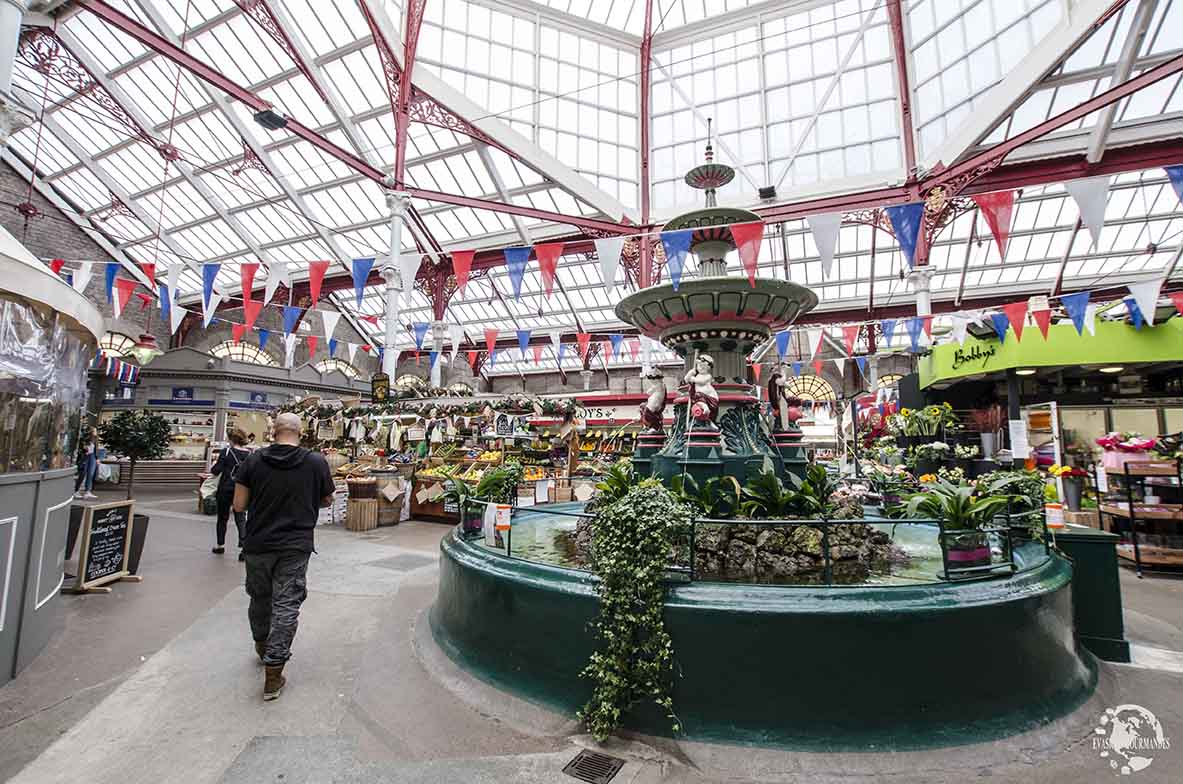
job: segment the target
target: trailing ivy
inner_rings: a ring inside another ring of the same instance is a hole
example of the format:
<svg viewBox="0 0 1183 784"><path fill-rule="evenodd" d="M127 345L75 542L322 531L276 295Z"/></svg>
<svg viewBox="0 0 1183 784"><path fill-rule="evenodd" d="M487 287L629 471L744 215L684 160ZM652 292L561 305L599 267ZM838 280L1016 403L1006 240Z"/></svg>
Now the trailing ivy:
<svg viewBox="0 0 1183 784"><path fill-rule="evenodd" d="M665 571L674 544L688 532L692 513L655 479L647 479L634 486L626 495L599 510L592 524L592 568L599 578L597 589L600 601L599 615L593 626L599 645L582 674L594 682L593 696L578 715L596 739L602 741L620 726L626 714L642 700L651 699L673 720L673 732L681 731L669 692L673 674L673 646L664 625Z"/></svg>

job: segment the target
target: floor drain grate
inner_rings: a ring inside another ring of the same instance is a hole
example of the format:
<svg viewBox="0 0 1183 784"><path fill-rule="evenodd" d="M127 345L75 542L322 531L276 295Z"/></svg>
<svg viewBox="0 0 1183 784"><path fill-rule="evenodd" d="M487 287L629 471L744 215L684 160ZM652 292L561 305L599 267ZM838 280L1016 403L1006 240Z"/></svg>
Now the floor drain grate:
<svg viewBox="0 0 1183 784"><path fill-rule="evenodd" d="M563 773L590 784L608 784L623 767L625 760L591 751L583 750L563 769Z"/></svg>

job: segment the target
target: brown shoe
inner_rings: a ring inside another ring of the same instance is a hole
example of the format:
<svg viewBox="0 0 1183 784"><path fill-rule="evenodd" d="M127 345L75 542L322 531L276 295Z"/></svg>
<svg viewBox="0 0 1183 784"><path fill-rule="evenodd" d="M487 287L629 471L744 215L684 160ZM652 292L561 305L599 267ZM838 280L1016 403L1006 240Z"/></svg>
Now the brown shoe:
<svg viewBox="0 0 1183 784"><path fill-rule="evenodd" d="M263 662L266 650L266 641L255 641L254 644L255 650L260 663Z"/></svg>
<svg viewBox="0 0 1183 784"><path fill-rule="evenodd" d="M274 666L270 665L265 665L265 683L263 693L263 701L269 701L274 700L279 697L286 682L283 674L284 664Z"/></svg>

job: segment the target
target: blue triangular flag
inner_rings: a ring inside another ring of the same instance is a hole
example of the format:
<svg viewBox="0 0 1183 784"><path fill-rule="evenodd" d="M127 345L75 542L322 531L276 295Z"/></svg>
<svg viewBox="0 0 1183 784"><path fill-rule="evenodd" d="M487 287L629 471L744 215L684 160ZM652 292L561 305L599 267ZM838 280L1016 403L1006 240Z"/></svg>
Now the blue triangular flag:
<svg viewBox="0 0 1183 784"><path fill-rule="evenodd" d="M301 314L302 310L299 306L289 305L283 307L283 331L285 335L290 334L294 331Z"/></svg>
<svg viewBox="0 0 1183 784"><path fill-rule="evenodd" d="M890 347L894 338L897 321L896 319L886 319L881 322L881 329L883 333L885 341L888 347Z"/></svg>
<svg viewBox="0 0 1183 784"><path fill-rule="evenodd" d="M859 369L860 373L864 376L866 375L866 370L867 360L865 356L856 357L856 363Z"/></svg>
<svg viewBox="0 0 1183 784"><path fill-rule="evenodd" d="M269 330L265 329L258 329L259 337L259 347L261 351L265 348L267 341L269 337Z"/></svg>
<svg viewBox="0 0 1183 784"><path fill-rule="evenodd" d="M432 350L429 354L429 367L433 369L439 358L440 352L436 350Z"/></svg>
<svg viewBox="0 0 1183 784"><path fill-rule="evenodd" d="M1169 180L1177 195L1181 202L1183 202L1183 165L1174 165L1172 166L1164 167Z"/></svg>
<svg viewBox="0 0 1183 784"><path fill-rule="evenodd" d="M1006 334L1010 323L1008 317L1003 313L990 314L991 321L1001 343L1005 343Z"/></svg>
<svg viewBox="0 0 1183 784"><path fill-rule="evenodd" d="M567 347L567 343L560 343L559 345L557 361L561 364Z"/></svg>
<svg viewBox="0 0 1183 784"><path fill-rule="evenodd" d="M106 295L108 302L113 302L113 286L118 270L118 265L111 263L106 263L105 278Z"/></svg>
<svg viewBox="0 0 1183 784"><path fill-rule="evenodd" d="M1144 323L1144 316L1135 299L1131 297L1124 299L1124 303L1130 316L1130 318L1136 330L1140 330Z"/></svg>
<svg viewBox="0 0 1183 784"><path fill-rule="evenodd" d="M159 305L162 321L168 323L170 318L171 306L171 299L169 291L165 282L158 282L159 296Z"/></svg>
<svg viewBox="0 0 1183 784"><path fill-rule="evenodd" d="M624 335L620 334L614 334L609 336L613 351L614 354L619 357L620 349L624 339Z"/></svg>
<svg viewBox="0 0 1183 784"><path fill-rule="evenodd" d="M429 322L413 322L412 327L414 333L415 345L417 350L421 350L423 346L423 342L427 331L430 326Z"/></svg>
<svg viewBox="0 0 1183 784"><path fill-rule="evenodd" d="M886 211L891 223L898 243L910 267L914 266L915 260L914 256L924 214L924 202L915 202L907 204L888 207Z"/></svg>
<svg viewBox="0 0 1183 784"><path fill-rule="evenodd" d="M381 368L384 358L384 346L378 346L377 350L378 352L378 357L379 367Z"/></svg>
<svg viewBox="0 0 1183 784"><path fill-rule="evenodd" d="M528 348L531 334L530 329L520 329L515 331L518 339L520 351L524 356Z"/></svg>
<svg viewBox="0 0 1183 784"><path fill-rule="evenodd" d="M694 229L684 229L683 230L665 231L661 232L660 236L665 253L667 268L669 272L673 290L677 292L682 275L686 256L689 249Z"/></svg>
<svg viewBox="0 0 1183 784"><path fill-rule="evenodd" d="M333 357L335 353L338 344L338 340L332 337L328 342L328 353L329 357Z"/></svg>
<svg viewBox="0 0 1183 784"><path fill-rule="evenodd" d="M495 363L497 355L497 349L494 349L489 355L488 363L490 367Z"/></svg>
<svg viewBox="0 0 1183 784"><path fill-rule="evenodd" d="M524 247L519 246L504 249L504 254L508 273L514 293L515 299L520 299L521 285L532 248L528 246Z"/></svg>
<svg viewBox="0 0 1183 784"><path fill-rule="evenodd" d="M352 260L352 279L354 284L356 304L360 307L363 297L363 291L371 270L375 262L375 258L358 258Z"/></svg>
<svg viewBox="0 0 1183 784"><path fill-rule="evenodd" d="M1090 292L1086 291L1076 293L1062 296L1060 302L1076 328L1079 334L1083 333L1085 317L1090 297Z"/></svg>
<svg viewBox="0 0 1183 784"><path fill-rule="evenodd" d="M921 317L915 317L907 320L906 324L906 328L909 334L911 343L911 349L914 353L919 351L919 337L923 330L924 319Z"/></svg>
<svg viewBox="0 0 1183 784"><path fill-rule="evenodd" d="M792 364L792 371L794 376L799 376L801 372L802 363L799 361L793 361Z"/></svg>
<svg viewBox="0 0 1183 784"><path fill-rule="evenodd" d="M783 360L787 350L791 336L791 330L784 330L776 334L775 338L777 351L779 358Z"/></svg>
<svg viewBox="0 0 1183 784"><path fill-rule="evenodd" d="M214 283L221 266L221 263L203 263L202 268L203 290L203 303L208 307Z"/></svg>

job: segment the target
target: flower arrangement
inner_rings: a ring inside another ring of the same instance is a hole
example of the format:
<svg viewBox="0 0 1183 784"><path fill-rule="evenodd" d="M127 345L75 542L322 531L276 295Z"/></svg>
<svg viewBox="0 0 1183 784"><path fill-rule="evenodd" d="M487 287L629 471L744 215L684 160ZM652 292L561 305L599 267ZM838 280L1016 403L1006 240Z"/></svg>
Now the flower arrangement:
<svg viewBox="0 0 1183 784"><path fill-rule="evenodd" d="M965 471L960 467L955 467L951 468L945 467L941 467L937 473L939 479L956 484L961 484L965 482L966 478Z"/></svg>
<svg viewBox="0 0 1183 784"><path fill-rule="evenodd" d="M980 448L976 445L966 445L960 444L954 446L954 457L958 459L970 460L977 459L980 455Z"/></svg>
<svg viewBox="0 0 1183 784"><path fill-rule="evenodd" d="M926 484L934 482L937 480L937 476L935 474L927 473L919 476L918 481L922 484Z"/></svg>
<svg viewBox="0 0 1183 784"><path fill-rule="evenodd" d="M1056 478L1082 478L1088 475L1084 469L1076 466L1071 466L1054 464L1048 468L1049 475Z"/></svg>
<svg viewBox="0 0 1183 784"><path fill-rule="evenodd" d="M947 458L953 449L947 444L940 441L935 441L930 443L920 444L914 447L914 455L916 459L923 460L941 461Z"/></svg>
<svg viewBox="0 0 1183 784"><path fill-rule="evenodd" d="M900 413L891 417L900 420L891 428L897 432L902 432L903 435L912 436L936 435L942 426L952 430L958 427L959 423L951 407L947 402L939 405L930 405L920 409L901 409Z"/></svg>
<svg viewBox="0 0 1183 784"><path fill-rule="evenodd" d="M1128 453L1141 453L1148 452L1156 447L1157 439L1145 437L1141 434L1136 432L1116 432L1111 432L1100 438L1096 439L1096 443L1107 451L1116 451Z"/></svg>

